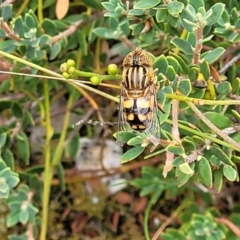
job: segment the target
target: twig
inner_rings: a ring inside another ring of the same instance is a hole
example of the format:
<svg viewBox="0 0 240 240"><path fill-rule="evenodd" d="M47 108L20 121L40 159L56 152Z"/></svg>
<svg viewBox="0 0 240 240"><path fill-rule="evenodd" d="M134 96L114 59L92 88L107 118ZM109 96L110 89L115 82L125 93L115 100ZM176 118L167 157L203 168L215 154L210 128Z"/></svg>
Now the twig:
<svg viewBox="0 0 240 240"><path fill-rule="evenodd" d="M9 37L10 38L16 41L20 41L21 39L19 36L15 35L11 29L8 25L8 24L2 21L0 21L0 26Z"/></svg>
<svg viewBox="0 0 240 240"><path fill-rule="evenodd" d="M216 222L221 223L227 226L240 240L240 229L232 222L225 218L215 218Z"/></svg>
<svg viewBox="0 0 240 240"><path fill-rule="evenodd" d="M87 121L86 122L83 118L83 120L81 120L74 125L73 127L85 125L90 125L94 126L98 125L103 126L108 125L113 126L118 124L118 122L106 122L98 121L94 121L91 119Z"/></svg>
<svg viewBox="0 0 240 240"><path fill-rule="evenodd" d="M198 27L195 32L196 36L196 43L198 44L196 44L194 53L193 58L193 64L199 64L200 60L200 55L202 48L202 43L198 43L202 40L203 36L203 29L202 27Z"/></svg>
<svg viewBox="0 0 240 240"><path fill-rule="evenodd" d="M220 75L221 74L222 74L236 62L240 59L240 53L238 54L229 61L223 68L218 71Z"/></svg>
<svg viewBox="0 0 240 240"><path fill-rule="evenodd" d="M157 240L160 235L167 226L177 217L177 215L175 212L164 222L163 223L158 229L154 235L151 240Z"/></svg>
<svg viewBox="0 0 240 240"><path fill-rule="evenodd" d="M7 4L11 4L15 2L17 0L8 0L4 1L1 5L0 3L0 7L3 7L7 5Z"/></svg>
<svg viewBox="0 0 240 240"><path fill-rule="evenodd" d="M70 24L69 28L62 32L61 32L57 35L51 38L51 43L53 44L57 42L63 38L65 38L73 34L79 27L85 23L85 21L84 20L80 20L76 22L74 22L71 26ZM98 15L92 15L89 20L89 22L91 22L98 17L100 16Z"/></svg>
<svg viewBox="0 0 240 240"><path fill-rule="evenodd" d="M202 114L194 104L189 102L188 105L201 120L213 131L224 140L235 147L235 148L240 149L240 144L239 144L231 138L223 133L220 129L219 129L208 119Z"/></svg>

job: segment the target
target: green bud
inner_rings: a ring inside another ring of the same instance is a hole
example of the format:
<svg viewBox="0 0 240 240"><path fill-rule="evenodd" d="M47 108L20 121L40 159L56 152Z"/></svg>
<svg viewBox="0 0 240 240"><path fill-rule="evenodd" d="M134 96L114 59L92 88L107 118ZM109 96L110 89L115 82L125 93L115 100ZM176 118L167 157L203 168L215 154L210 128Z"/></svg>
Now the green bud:
<svg viewBox="0 0 240 240"><path fill-rule="evenodd" d="M70 79L70 74L66 73L68 72L63 72L62 75L65 79Z"/></svg>
<svg viewBox="0 0 240 240"><path fill-rule="evenodd" d="M98 76L94 76L90 78L90 82L94 85L99 85L101 82L101 80Z"/></svg>
<svg viewBox="0 0 240 240"><path fill-rule="evenodd" d="M75 67L76 65L75 61L71 59L68 59L67 62L67 66L70 67Z"/></svg>
<svg viewBox="0 0 240 240"><path fill-rule="evenodd" d="M118 66L115 64L109 64L108 67L108 74L111 75L116 75L118 72Z"/></svg>
<svg viewBox="0 0 240 240"><path fill-rule="evenodd" d="M60 71L63 73L68 71L68 68L67 63L62 63L60 66Z"/></svg>
<svg viewBox="0 0 240 240"><path fill-rule="evenodd" d="M68 68L68 73L71 74L75 74L76 70L76 68L72 66Z"/></svg>

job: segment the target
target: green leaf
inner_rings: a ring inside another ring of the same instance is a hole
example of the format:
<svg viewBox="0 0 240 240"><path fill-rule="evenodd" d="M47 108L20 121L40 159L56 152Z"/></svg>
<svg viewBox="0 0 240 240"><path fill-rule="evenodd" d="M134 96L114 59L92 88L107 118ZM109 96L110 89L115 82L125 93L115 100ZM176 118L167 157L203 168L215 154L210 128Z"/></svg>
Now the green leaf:
<svg viewBox="0 0 240 240"><path fill-rule="evenodd" d="M75 159L77 153L79 148L79 136L74 136L71 140L67 142L65 149L65 153L66 157L70 158Z"/></svg>
<svg viewBox="0 0 240 240"><path fill-rule="evenodd" d="M235 181L237 177L237 173L235 169L231 166L227 165L226 164L223 168L223 173L226 178L230 181Z"/></svg>
<svg viewBox="0 0 240 240"><path fill-rule="evenodd" d="M188 163L186 162L187 163L183 163L179 165L179 170L185 174L190 175L192 175L194 172L194 170L190 167Z"/></svg>
<svg viewBox="0 0 240 240"><path fill-rule="evenodd" d="M167 71L168 65L168 63L166 57L164 55L160 55L162 56L157 57L154 62L153 65L154 70L156 68L158 68L158 71L165 75Z"/></svg>
<svg viewBox="0 0 240 240"><path fill-rule="evenodd" d="M21 105L15 102L14 101L11 107L12 112L15 117L18 118L22 118L23 117L23 113Z"/></svg>
<svg viewBox="0 0 240 240"><path fill-rule="evenodd" d="M221 94L222 95L226 95L231 92L232 92L232 88L231 83L227 81L222 81L224 82L220 82L217 86L216 89L217 93Z"/></svg>
<svg viewBox="0 0 240 240"><path fill-rule="evenodd" d="M202 183L204 183L207 187L211 188L212 186L212 170L209 162L206 158L202 157L200 161L198 163L198 170L200 175L200 179Z"/></svg>
<svg viewBox="0 0 240 240"><path fill-rule="evenodd" d="M160 8L162 9L158 9L156 15L156 19L158 23L161 22L167 21L166 20L168 14L168 10L165 8Z"/></svg>
<svg viewBox="0 0 240 240"><path fill-rule="evenodd" d="M26 165L29 165L30 153L30 148L28 139L27 135L23 132L20 132L17 136L17 146L18 154L22 159Z"/></svg>
<svg viewBox="0 0 240 240"><path fill-rule="evenodd" d="M14 163L15 159L14 161L14 156L11 150L9 149L7 149L3 151L2 155L3 159L6 164L11 170L12 171L14 171ZM1 140L1 136L0 134L0 138Z"/></svg>
<svg viewBox="0 0 240 240"><path fill-rule="evenodd" d="M58 34L58 31L56 25L51 19L45 18L44 18L42 23L41 25L43 29L45 34L52 36L54 36Z"/></svg>
<svg viewBox="0 0 240 240"><path fill-rule="evenodd" d="M19 222L23 223L21 224L26 224L28 222L29 218L29 214L27 210L22 210L21 212L20 210L19 217Z"/></svg>
<svg viewBox="0 0 240 240"><path fill-rule="evenodd" d="M12 4L8 4L4 6L2 10L2 17L4 22L8 22L9 20L12 16Z"/></svg>
<svg viewBox="0 0 240 240"><path fill-rule="evenodd" d="M173 53L170 53L170 55L174 57L178 62L180 66L183 71L183 73L187 74L188 72L188 66L184 59L182 58L180 58L182 57Z"/></svg>
<svg viewBox="0 0 240 240"><path fill-rule="evenodd" d="M234 164L230 159L219 147L213 146L212 146L210 150L211 152L211 154L215 155L219 160L228 165L230 165L234 166Z"/></svg>
<svg viewBox="0 0 240 240"><path fill-rule="evenodd" d="M178 146L171 144L170 144L166 147L166 151L177 155L184 155L185 153L184 148L182 146Z"/></svg>
<svg viewBox="0 0 240 240"><path fill-rule="evenodd" d="M204 0L196 0L198 1L194 0L189 0L189 4L193 6L195 9L197 13L198 11L198 9L202 7L205 7L205 3Z"/></svg>
<svg viewBox="0 0 240 240"><path fill-rule="evenodd" d="M2 148L5 146L7 139L7 134L8 133L4 132L0 134L0 151L1 149Z"/></svg>
<svg viewBox="0 0 240 240"><path fill-rule="evenodd" d="M17 47L13 40L7 40L3 41L0 41L0 50L1 50L5 52L12 53Z"/></svg>
<svg viewBox="0 0 240 240"><path fill-rule="evenodd" d="M218 192L220 192L222 188L223 180L223 173L222 169L218 169L213 171L214 185Z"/></svg>
<svg viewBox="0 0 240 240"><path fill-rule="evenodd" d="M15 33L16 34L17 34L21 37L25 36L24 35L24 24L23 20L21 16L18 17L13 20L13 29Z"/></svg>
<svg viewBox="0 0 240 240"><path fill-rule="evenodd" d="M194 52L192 47L190 43L185 40L184 40L180 38L175 38L171 40L172 45L173 44L183 52L187 55L193 55Z"/></svg>
<svg viewBox="0 0 240 240"><path fill-rule="evenodd" d="M204 61L200 63L200 71L203 75L204 79L207 81L210 77L210 68L208 62Z"/></svg>
<svg viewBox="0 0 240 240"><path fill-rule="evenodd" d="M144 0L140 0L134 4L134 9L142 9L146 10L144 9L149 9L154 7L160 3L162 1L160 0L152 0L148 1Z"/></svg>
<svg viewBox="0 0 240 240"><path fill-rule="evenodd" d="M189 79L184 79L180 81L179 84L179 89L183 94L183 95L187 96L191 93L192 89L192 85Z"/></svg>
<svg viewBox="0 0 240 240"><path fill-rule="evenodd" d="M211 7L206 14L207 16L209 11L212 11L212 14L206 19L205 19L207 23L207 26L211 26L217 22L219 20L223 13L225 6L225 4L221 3L217 3Z"/></svg>
<svg viewBox="0 0 240 240"><path fill-rule="evenodd" d="M172 1L173 2L169 2L167 6L168 11L170 15L174 16L178 16L179 12L180 14L184 8L184 4L182 2Z"/></svg>
<svg viewBox="0 0 240 240"><path fill-rule="evenodd" d="M102 38L107 39L116 39L120 36L121 32L117 31L113 31L107 28L103 27L98 27L94 29L93 28L93 33Z"/></svg>
<svg viewBox="0 0 240 240"><path fill-rule="evenodd" d="M211 121L214 125L220 129L225 129L223 128L231 127L232 125L232 123L230 119L226 116L221 114L222 113L212 112L208 112L204 113L205 117ZM200 120L197 124L198 127L205 131L209 130L210 129L206 124L201 121Z"/></svg>
<svg viewBox="0 0 240 240"><path fill-rule="evenodd" d="M124 153L121 158L121 163L125 163L130 161L134 159L138 156L143 152L145 148L140 145L136 146Z"/></svg>
<svg viewBox="0 0 240 240"><path fill-rule="evenodd" d="M61 44L59 43L61 42L58 42L54 44L50 49L50 60L51 60L55 59L60 52L62 48Z"/></svg>
<svg viewBox="0 0 240 240"><path fill-rule="evenodd" d="M180 18L182 26L189 32L193 32L196 27L196 12L193 6L189 4L183 9L183 10L180 15Z"/></svg>
<svg viewBox="0 0 240 240"><path fill-rule="evenodd" d="M185 153L188 153L192 151L196 150L196 146L192 138L187 136L188 137L184 137L182 140L182 145L185 151Z"/></svg>
<svg viewBox="0 0 240 240"><path fill-rule="evenodd" d="M90 7L95 9L102 10L102 5L101 5L100 1L96 0L90 0L92 1L86 0L81 0L82 2L88 6L90 6Z"/></svg>
<svg viewBox="0 0 240 240"><path fill-rule="evenodd" d="M16 187L20 180L18 176L18 174L13 174L15 175L11 174L13 175L7 180L7 184L8 184L10 189L14 188L15 187Z"/></svg>
<svg viewBox="0 0 240 240"><path fill-rule="evenodd" d="M133 138L137 136L137 134L135 133L123 131L120 131L112 135L116 138L117 138L118 141L124 143L128 142L131 138Z"/></svg>
<svg viewBox="0 0 240 240"><path fill-rule="evenodd" d="M166 76L170 81L174 81L176 77L176 73L174 67L172 66L168 66L167 73L166 71Z"/></svg>
<svg viewBox="0 0 240 240"><path fill-rule="evenodd" d="M7 227L11 227L15 225L19 222L19 216L20 212L10 212L12 213L8 214L7 219Z"/></svg>
<svg viewBox="0 0 240 240"><path fill-rule="evenodd" d="M127 142L127 145L131 146L135 146L143 143L143 139L139 136L137 136L131 139Z"/></svg>
<svg viewBox="0 0 240 240"><path fill-rule="evenodd" d="M102 4L104 8L111 12L114 12L116 7L116 5L110 2L104 2L100 3Z"/></svg>
<svg viewBox="0 0 240 240"><path fill-rule="evenodd" d="M171 56L167 56L166 58L168 63L168 65L172 66L174 68L175 72L178 72L180 66L178 62L175 58Z"/></svg>
<svg viewBox="0 0 240 240"><path fill-rule="evenodd" d="M195 66L192 66L189 70L189 74L188 74L190 81L194 81L198 79L199 72L199 68L194 65Z"/></svg>
<svg viewBox="0 0 240 240"><path fill-rule="evenodd" d="M206 61L210 64L217 60L225 51L225 49L221 47L218 47L213 50L206 53L202 59L202 61Z"/></svg>
<svg viewBox="0 0 240 240"><path fill-rule="evenodd" d="M176 175L177 175L177 183L178 187L180 187L187 183L188 181L192 176L192 174L186 174L179 170L179 168L176 168L176 171L178 171Z"/></svg>
<svg viewBox="0 0 240 240"><path fill-rule="evenodd" d="M24 21L27 26L29 29L32 29L38 26L35 25L35 21L33 17L28 13L26 13L25 16L24 20L26 21Z"/></svg>

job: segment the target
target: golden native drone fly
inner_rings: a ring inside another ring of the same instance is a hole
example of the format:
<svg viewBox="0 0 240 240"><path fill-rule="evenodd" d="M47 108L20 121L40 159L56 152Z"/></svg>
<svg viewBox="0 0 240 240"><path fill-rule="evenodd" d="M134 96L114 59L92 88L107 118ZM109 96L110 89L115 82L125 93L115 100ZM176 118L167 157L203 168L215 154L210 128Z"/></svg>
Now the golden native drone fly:
<svg viewBox="0 0 240 240"><path fill-rule="evenodd" d="M121 84L120 103L119 109L118 130L121 131L125 131L130 125L131 129L135 131L144 132L149 140L156 146L159 144L160 136L159 108L157 100L156 91L158 87L156 83L156 78L155 74L156 70L153 70L152 61L147 52L137 47L135 50L131 52L124 58L123 65L123 79Z"/></svg>

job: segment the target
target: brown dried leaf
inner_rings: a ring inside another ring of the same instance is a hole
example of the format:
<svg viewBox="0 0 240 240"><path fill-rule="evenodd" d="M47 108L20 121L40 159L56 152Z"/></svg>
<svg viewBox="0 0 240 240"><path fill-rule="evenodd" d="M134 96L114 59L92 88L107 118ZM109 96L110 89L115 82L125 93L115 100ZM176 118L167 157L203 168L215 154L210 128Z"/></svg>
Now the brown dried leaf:
<svg viewBox="0 0 240 240"><path fill-rule="evenodd" d="M148 198L146 197L142 197L140 198L136 201L137 203L134 208L133 211L136 215L137 214L143 212L145 210L148 200Z"/></svg>
<svg viewBox="0 0 240 240"><path fill-rule="evenodd" d="M69 7L69 0L57 0L56 6L56 10L55 8L57 18L60 19L64 18L68 11Z"/></svg>
<svg viewBox="0 0 240 240"><path fill-rule="evenodd" d="M211 75L216 81L216 82L220 83L221 81L218 71L212 66L210 64L210 69Z"/></svg>
<svg viewBox="0 0 240 240"><path fill-rule="evenodd" d="M129 194L125 192L118 192L114 197L114 198L118 203L123 204L130 204L133 200L132 196Z"/></svg>

